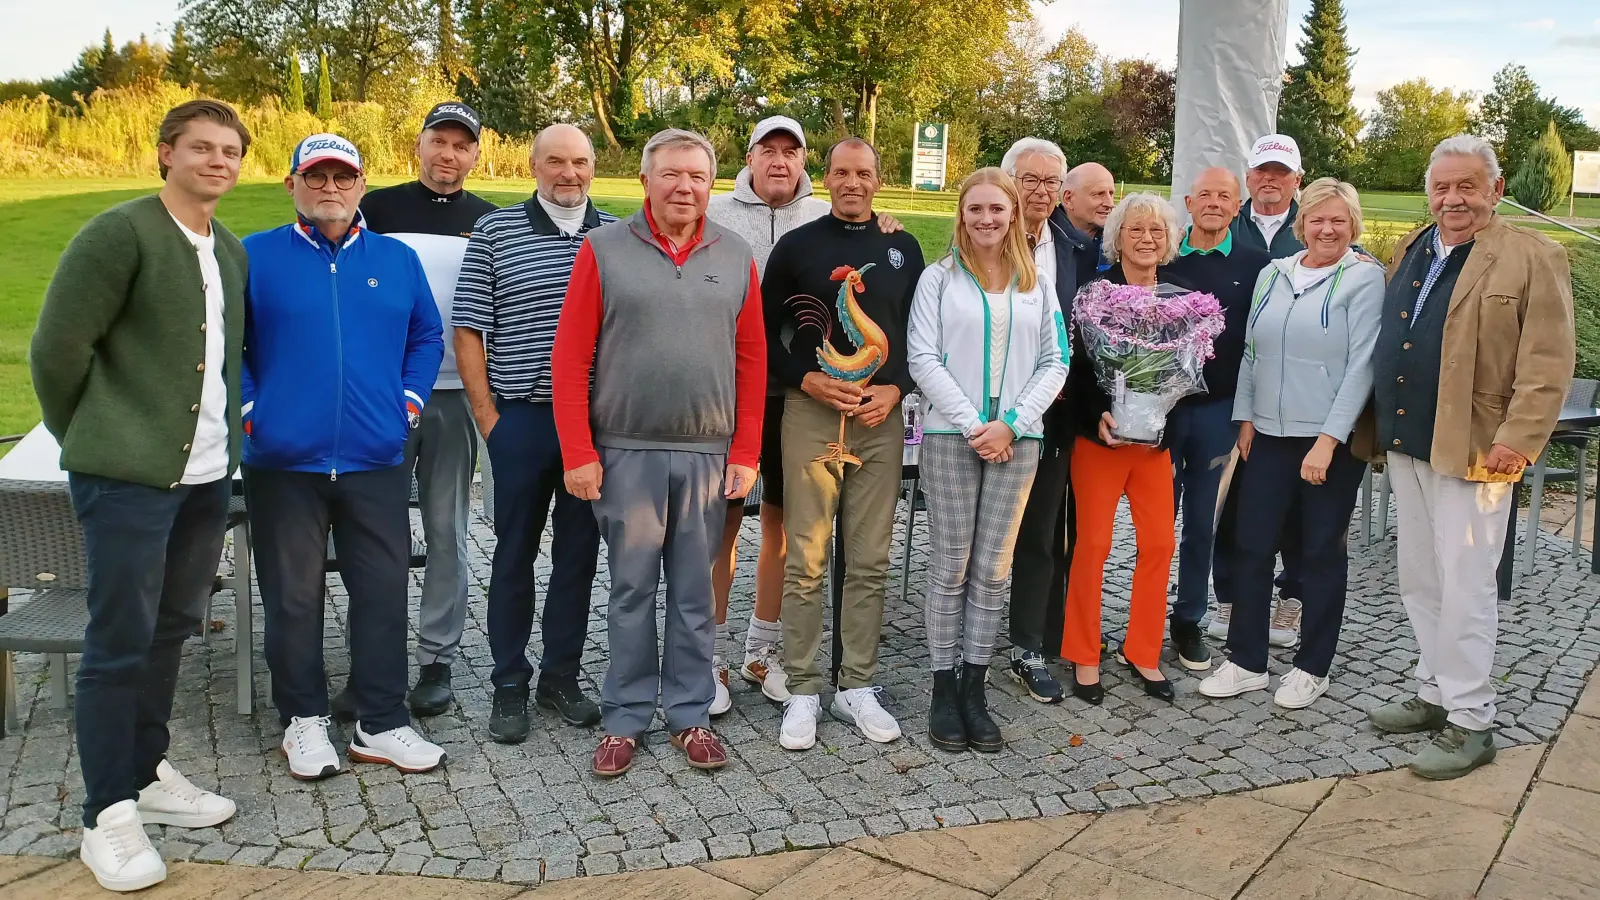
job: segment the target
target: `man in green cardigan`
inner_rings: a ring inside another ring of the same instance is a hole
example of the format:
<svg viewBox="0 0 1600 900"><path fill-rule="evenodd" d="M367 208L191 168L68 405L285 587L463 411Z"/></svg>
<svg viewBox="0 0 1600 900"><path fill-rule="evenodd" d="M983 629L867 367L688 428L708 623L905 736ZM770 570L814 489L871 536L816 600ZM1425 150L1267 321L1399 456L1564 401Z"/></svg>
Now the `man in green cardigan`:
<svg viewBox="0 0 1600 900"><path fill-rule="evenodd" d="M222 102L195 99L170 110L159 129L158 155L164 186L159 194L125 202L95 217L79 231L59 260L30 347L30 367L45 426L62 446L61 463L84 535L88 564L88 626L76 684L76 735L86 792L81 858L105 889L134 891L164 880L167 868L142 829L146 823L203 829L232 817L234 802L195 787L166 760L168 729L184 640L198 629L222 551L232 474L240 461L240 381L247 257L239 241L212 218L218 200L234 186L251 137L234 110Z"/></svg>

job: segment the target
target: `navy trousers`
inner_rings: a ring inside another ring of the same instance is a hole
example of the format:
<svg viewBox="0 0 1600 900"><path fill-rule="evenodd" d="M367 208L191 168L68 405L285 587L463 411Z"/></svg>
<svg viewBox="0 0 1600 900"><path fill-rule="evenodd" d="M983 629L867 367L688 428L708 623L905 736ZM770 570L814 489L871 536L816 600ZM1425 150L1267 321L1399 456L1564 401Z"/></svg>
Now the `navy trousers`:
<svg viewBox="0 0 1600 900"><path fill-rule="evenodd" d="M1230 397L1204 400L1175 407L1167 420L1167 435L1174 468L1175 507L1183 510L1183 527L1178 554L1177 598L1171 608L1172 625L1197 625L1205 614L1208 603L1208 587L1216 544L1214 531L1217 497L1223 473L1237 439L1238 426L1232 420L1233 401Z"/></svg>

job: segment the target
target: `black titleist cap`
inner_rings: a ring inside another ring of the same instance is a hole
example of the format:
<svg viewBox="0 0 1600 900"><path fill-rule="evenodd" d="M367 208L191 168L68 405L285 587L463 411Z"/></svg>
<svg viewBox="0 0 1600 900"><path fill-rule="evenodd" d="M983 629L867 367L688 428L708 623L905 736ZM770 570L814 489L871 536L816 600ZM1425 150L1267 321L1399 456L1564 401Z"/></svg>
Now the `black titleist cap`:
<svg viewBox="0 0 1600 900"><path fill-rule="evenodd" d="M458 101L448 101L434 106L426 116L423 125L424 130L434 128L445 123L455 123L464 126L471 134L475 140L480 137L481 124L478 114L468 106Z"/></svg>

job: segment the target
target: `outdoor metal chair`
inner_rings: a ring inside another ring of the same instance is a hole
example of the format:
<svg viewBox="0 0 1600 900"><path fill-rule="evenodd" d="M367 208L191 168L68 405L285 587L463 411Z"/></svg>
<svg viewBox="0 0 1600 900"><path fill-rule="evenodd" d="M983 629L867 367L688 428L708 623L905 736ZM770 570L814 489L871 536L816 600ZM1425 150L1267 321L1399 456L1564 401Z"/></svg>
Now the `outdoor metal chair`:
<svg viewBox="0 0 1600 900"><path fill-rule="evenodd" d="M1532 575L1537 550L1544 489L1546 483L1572 481L1576 488L1576 514L1571 557L1582 560L1582 526L1585 501L1586 456L1589 443L1596 437L1595 433L1582 428L1564 429L1558 427L1550 439L1549 446L1569 446L1575 449L1576 459L1574 467L1570 469L1548 466L1548 448L1532 466L1528 523L1524 538L1525 549L1521 575ZM1595 379L1574 379L1570 385L1563 409L1586 410L1594 408L1597 390L1600 385Z"/></svg>
<svg viewBox="0 0 1600 900"><path fill-rule="evenodd" d="M0 737L19 727L13 654L17 651L50 654L51 705L64 709L68 695L66 654L82 652L87 623L87 565L83 537L64 482L5 481L0 481L0 537L0 587L33 591L27 601L11 607L0 618L0 729Z"/></svg>

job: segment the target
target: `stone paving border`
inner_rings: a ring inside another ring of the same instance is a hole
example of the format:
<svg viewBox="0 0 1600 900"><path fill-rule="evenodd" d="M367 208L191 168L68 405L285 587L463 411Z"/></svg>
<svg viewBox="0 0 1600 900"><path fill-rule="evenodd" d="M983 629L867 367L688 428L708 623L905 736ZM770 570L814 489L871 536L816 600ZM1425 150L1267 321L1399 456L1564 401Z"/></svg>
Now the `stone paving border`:
<svg viewBox="0 0 1600 900"><path fill-rule="evenodd" d="M226 629L205 646L190 642L178 695L171 759L199 785L221 789L240 804L239 816L219 828L193 832L153 829L167 859L351 873L421 874L523 884L705 863L963 826L1106 810L1260 789L1297 781L1387 770L1405 760L1422 742L1380 736L1364 723L1367 707L1406 694L1416 649L1395 592L1392 543L1354 552L1344 640L1329 694L1308 710L1289 713L1273 708L1269 691L1217 703L1195 695L1197 681L1167 661L1180 696L1173 706L1150 700L1108 658L1105 706L1034 704L995 667L990 697L1010 745L999 755L943 754L926 744L927 674L919 598L927 532L919 526L913 541L909 600L900 602L898 570L890 582L882 660L885 703L907 728L903 741L880 747L825 716L816 750L788 754L775 744L782 713L748 685L736 684L734 710L715 724L732 749L733 765L713 775L690 770L658 730L647 735L636 770L614 782L599 782L587 772L596 733L567 728L541 715L527 744L509 748L487 741L488 669L483 596L494 537L481 523L473 528L473 599L456 682L459 705L421 727L452 754L444 770L413 777L372 765L310 786L288 778L275 751L281 732L264 696L254 719L234 714L230 602L216 604ZM1565 543L1546 535L1539 568L1501 609L1501 746L1544 742L1559 730L1600 654L1600 583L1566 562ZM24 732L0 741L0 852L67 857L76 852L82 788L66 711L51 709L43 696L43 658L21 657ZM1131 531L1124 516L1108 573L1106 622L1118 639L1133 560ZM333 578L325 650L335 687L349 664L342 644L346 596ZM756 531L748 522L731 621L740 629L749 610ZM603 672L606 575L601 571L585 667L591 678ZM1287 670L1281 653L1272 670Z"/></svg>
<svg viewBox="0 0 1600 900"><path fill-rule="evenodd" d="M1551 749L1541 745L1512 748L1489 766L1457 782L1431 783L1402 772L1320 779L1195 801L1172 801L1104 814L1075 814L853 840L841 848L796 851L675 868L550 883L524 893L510 885L431 878L347 875L175 862L168 881L146 895L160 899L273 900L314 896L392 900L596 900L618 897L797 900L872 900L908 896L932 900L1063 900L1087 897L1121 900L1340 898L1344 900L1593 898L1600 895L1600 851L1591 837L1600 826L1600 717L1600 687L1591 687ZM0 889L8 900L80 900L107 896L80 863L35 857L0 857Z"/></svg>

